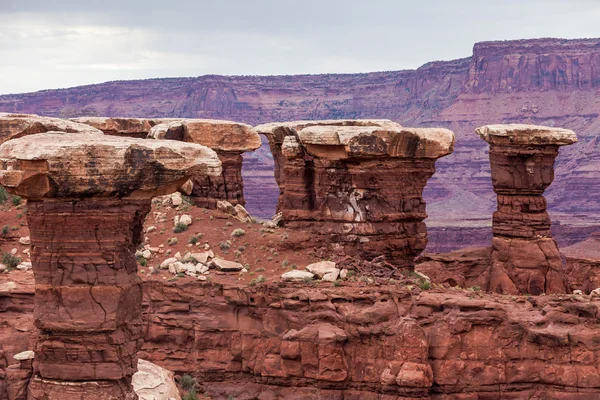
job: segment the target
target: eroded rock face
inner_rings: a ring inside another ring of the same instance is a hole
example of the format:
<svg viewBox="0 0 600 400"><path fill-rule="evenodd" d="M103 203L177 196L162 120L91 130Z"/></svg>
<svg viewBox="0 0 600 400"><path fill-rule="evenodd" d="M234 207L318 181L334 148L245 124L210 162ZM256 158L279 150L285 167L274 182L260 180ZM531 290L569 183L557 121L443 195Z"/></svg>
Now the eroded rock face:
<svg viewBox="0 0 600 400"><path fill-rule="evenodd" d="M85 134L102 134L102 131L88 125L72 121L35 115L21 114L0 113L0 143L12 139L34 134L55 131Z"/></svg>
<svg viewBox="0 0 600 400"><path fill-rule="evenodd" d="M543 194L554 178L554 163L557 156L559 146L572 144L577 141L575 133L566 129L529 125L492 125L481 127L476 130L480 137L489 143L492 181L497 197L498 207L493 217L493 237L492 265L490 270L488 290L493 292L514 294L521 293L537 294L546 293L564 293L566 289L563 264L557 246L550 232L551 220L546 210L547 204Z"/></svg>
<svg viewBox="0 0 600 400"><path fill-rule="evenodd" d="M256 150L261 144L259 135L252 131L249 125L227 121L195 119L188 119L176 120L168 119L153 127L147 137L157 139L169 139L201 144L216 151L222 164L223 172L219 177L200 175L194 175L192 193L195 203L199 206L207 208L216 208L216 202L220 200L226 200L233 204L245 204L243 189L242 168L242 153Z"/></svg>
<svg viewBox="0 0 600 400"><path fill-rule="evenodd" d="M153 126L160 122L158 121L148 119L128 118L89 117L72 118L71 121L83 124L89 125L101 131L105 134L110 135L140 138L145 138Z"/></svg>
<svg viewBox="0 0 600 400"><path fill-rule="evenodd" d="M278 208L287 227L311 230L320 245L331 243L341 246L346 254L359 255L369 260L382 254L398 267L413 267L415 258L425 247L427 242L426 225L422 222L427 216L422 193L427 181L435 172L435 160L453 152L454 134L446 129L428 128L424 129L406 128L387 120L305 121L256 126L255 131L267 135L275 160L275 175L280 187Z"/></svg>
<svg viewBox="0 0 600 400"><path fill-rule="evenodd" d="M27 217L32 247L31 256L36 283L34 317L39 331L29 398L36 400L65 400L85 398L91 394L98 399L134 399L130 378L137 369L137 352L142 342L141 306L142 294L134 253L142 238L142 226L153 196L171 192L194 174L220 174L220 163L215 152L199 145L166 141L145 141L101 135L85 137L79 134L53 132L34 135L12 140L0 146L0 183L10 191L27 198Z"/></svg>

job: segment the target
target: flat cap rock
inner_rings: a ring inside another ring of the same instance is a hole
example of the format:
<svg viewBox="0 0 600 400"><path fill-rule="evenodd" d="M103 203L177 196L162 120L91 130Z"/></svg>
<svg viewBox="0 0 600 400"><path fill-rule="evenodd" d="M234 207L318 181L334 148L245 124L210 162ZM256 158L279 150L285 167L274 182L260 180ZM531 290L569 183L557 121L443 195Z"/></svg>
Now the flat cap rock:
<svg viewBox="0 0 600 400"><path fill-rule="evenodd" d="M519 124L498 124L496 125L487 125L476 129L476 133L484 140L491 144L516 145L569 145L577 142L577 135L571 130L560 128L533 125Z"/></svg>
<svg viewBox="0 0 600 400"><path fill-rule="evenodd" d="M378 126L383 127L387 126L400 127L400 124L391 121L386 119L358 119L356 120L305 120L282 122L276 122L259 125L253 128L253 131L266 136L279 142L283 142L283 137L286 133L293 132L295 133L305 128L315 126Z"/></svg>
<svg viewBox="0 0 600 400"><path fill-rule="evenodd" d="M142 136L148 133L154 124L151 120L134 118L120 118L98 117L80 117L78 118L73 118L69 121L88 125L100 130L106 134L117 135L123 135L125 136L134 134Z"/></svg>
<svg viewBox="0 0 600 400"><path fill-rule="evenodd" d="M146 198L173 192L193 175L219 176L221 172L221 163L216 153L209 148L196 144L164 140L143 140L105 135L86 135L57 132L48 132L11 140L0 145L0 183L14 193L30 199L104 197Z"/></svg>
<svg viewBox="0 0 600 400"><path fill-rule="evenodd" d="M452 131L441 128L406 128L389 124L385 126L318 126L306 127L298 132L299 140L307 149L311 153L316 153L327 150L320 147L316 148L309 145L343 147L344 153L340 158L353 157L376 157L381 156L415 158L440 158L453 152L455 138ZM322 157L326 154L314 154Z"/></svg>
<svg viewBox="0 0 600 400"><path fill-rule="evenodd" d="M203 145L217 151L232 152L243 152L255 150L261 146L261 141L259 135L253 131L251 126L246 124L229 121L205 119L160 119L161 125L166 125L153 130L148 136L148 138L161 139L168 138L169 129L173 129L177 127L177 123L183 124L183 140L187 142L195 143Z"/></svg>
<svg viewBox="0 0 600 400"><path fill-rule="evenodd" d="M26 114L22 114L0 113L0 143L12 139L34 134L55 131L86 134L103 134L101 131L89 125L67 120Z"/></svg>

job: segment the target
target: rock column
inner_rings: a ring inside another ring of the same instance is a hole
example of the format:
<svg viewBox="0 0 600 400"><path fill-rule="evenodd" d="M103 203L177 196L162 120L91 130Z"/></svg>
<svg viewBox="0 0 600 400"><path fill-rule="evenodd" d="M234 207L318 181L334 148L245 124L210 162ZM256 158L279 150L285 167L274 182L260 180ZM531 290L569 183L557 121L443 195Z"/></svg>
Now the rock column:
<svg viewBox="0 0 600 400"><path fill-rule="evenodd" d="M415 258L427 245L427 232L424 220L427 216L422 193L427 181L435 172L435 160L453 152L454 134L446 129L424 129L404 128L390 121L318 121L312 124L302 123L297 125L271 126L271 134L266 134L279 154L274 155L278 162L278 177L281 193L278 207L282 214L286 227L312 231L320 246L332 244L343 254L356 255L368 260L382 255L398 268L413 268ZM279 147L274 139L282 139ZM259 127L264 133L269 130Z"/></svg>
<svg viewBox="0 0 600 400"><path fill-rule="evenodd" d="M234 205L238 204L245 205L245 200L243 190L242 165L243 160L242 156L243 152L253 151L259 148L261 144L259 135L251 130L250 126L245 124L227 121L194 119L183 119L179 120L166 120L152 128L148 135L148 138L181 140L187 142L200 144L209 147L217 152L223 168L223 173L219 177L194 176L191 194L197 206L208 208L216 208L217 201L226 200Z"/></svg>
<svg viewBox="0 0 600 400"><path fill-rule="evenodd" d="M219 175L221 171L217 154L203 146L169 141L143 141L99 135L82 136L76 134L44 133L9 141L0 146L0 183L13 193L28 198L27 214L32 250L31 254L36 283L34 316L39 332L34 364L34 375L29 388L29 398L33 400L118 399L136 399L131 384L131 377L137 370L137 352L142 342L141 308L142 300L141 282L137 275L137 265L134 255L136 247L141 243L143 221L149 211L152 197L172 192L194 174Z"/></svg>
<svg viewBox="0 0 600 400"><path fill-rule="evenodd" d="M543 193L552 182L554 177L554 163L558 153L559 146L572 144L577 141L575 133L569 130L539 126L515 124L511 125L492 125L481 127L476 130L480 137L490 144L490 158L493 187L497 195L498 207L493 216L493 245L488 290L495 293L518 294L564 293L567 289L563 271L563 266L557 245L550 232L551 220L546 210L547 203Z"/></svg>

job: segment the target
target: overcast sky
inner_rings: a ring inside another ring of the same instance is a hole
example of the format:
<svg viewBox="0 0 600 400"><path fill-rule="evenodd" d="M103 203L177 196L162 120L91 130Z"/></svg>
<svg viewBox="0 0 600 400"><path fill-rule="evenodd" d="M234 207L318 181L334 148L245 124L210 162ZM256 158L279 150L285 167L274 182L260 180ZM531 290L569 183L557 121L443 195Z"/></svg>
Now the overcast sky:
<svg viewBox="0 0 600 400"><path fill-rule="evenodd" d="M190 76L209 74L238 75L257 75L378 71L415 68L429 61L462 58L471 54L473 44L478 41L546 37L576 38L585 37L600 37L600 0L271 0L7 0L0 0L0 94L24 92L125 79Z"/></svg>

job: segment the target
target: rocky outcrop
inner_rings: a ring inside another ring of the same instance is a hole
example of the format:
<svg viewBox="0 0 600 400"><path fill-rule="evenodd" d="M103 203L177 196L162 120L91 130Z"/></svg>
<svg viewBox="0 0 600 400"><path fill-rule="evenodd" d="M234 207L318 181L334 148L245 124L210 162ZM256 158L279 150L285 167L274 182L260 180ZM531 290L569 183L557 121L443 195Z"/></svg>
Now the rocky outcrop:
<svg viewBox="0 0 600 400"><path fill-rule="evenodd" d="M538 295L544 293L563 293L567 290L563 264L556 243L553 239L550 230L551 220L546 210L547 202L543 195L546 188L552 183L554 176L554 163L557 156L559 146L572 144L578 141L574 132L564 129L530 125L514 125L489 125L476 129L479 136L489 143L492 182L498 197L498 208L493 217L493 241L492 262L487 289L492 292L513 294L526 293Z"/></svg>
<svg viewBox="0 0 600 400"><path fill-rule="evenodd" d="M181 400L178 389L175 383L173 373L157 365L145 360L139 359L137 372L133 375L132 380L133 389L138 396L140 400Z"/></svg>
<svg viewBox="0 0 600 400"><path fill-rule="evenodd" d="M254 133L249 125L242 124L228 121L183 119L174 121L168 120L154 127L149 133L148 138L181 140L188 142L202 144L216 151L222 164L222 174L218 177L200 175L193 177L192 195L195 203L199 206L207 208L216 208L217 201L226 200L233 204L245 204L242 173L242 153L256 150L261 144L258 134Z"/></svg>
<svg viewBox="0 0 600 400"><path fill-rule="evenodd" d="M102 399L134 399L130 378L137 369L137 353L143 338L141 315L142 290L134 254L142 239L142 226L153 196L173 192L194 174L220 174L220 163L214 151L202 146L170 141L140 141L135 139L51 132L11 140L0 146L0 183L10 191L27 199L27 218L32 249L31 256L35 278L35 323L39 331L34 363L34 375L29 386L29 399L60 400L85 398L91 394Z"/></svg>
<svg viewBox="0 0 600 400"><path fill-rule="evenodd" d="M154 120L134 118L119 118L97 117L81 117L71 119L71 121L92 126L97 129L108 135L142 138L146 138L151 128L160 122Z"/></svg>
<svg viewBox="0 0 600 400"><path fill-rule="evenodd" d="M600 396L600 373L596 362L600 349L597 340L597 322L600 315L600 298L576 295L534 296L504 296L483 293L475 288L442 292L438 289L427 291L394 283L348 281L337 287L294 282L246 287L183 279L169 281L143 276L143 323L145 335L140 357L178 374L192 374L209 397L247 399L259 398L316 400L329 397L354 399L389 398L449 400L488 398L592 400ZM8 336L0 345L15 343L21 351L27 348L26 340L32 335L32 319L28 318L19 325L4 326L1 332ZM0 292L0 305L13 303L25 310L20 316L27 317L34 297L18 283L14 289L6 293ZM9 276L1 274L0 287ZM10 313L0 309L2 320Z"/></svg>
<svg viewBox="0 0 600 400"><path fill-rule="evenodd" d="M91 134L103 134L100 130L93 128L88 125L66 120L56 118L42 117L37 115L17 114L0 113L0 143L8 140L39 133L43 133L51 131L56 131L72 133Z"/></svg>
<svg viewBox="0 0 600 400"><path fill-rule="evenodd" d="M278 210L282 213L285 226L294 229L304 229L312 232L317 246L334 245L346 255L359 255L368 260L382 255L399 268L412 268L414 259L425 247L427 242L426 225L422 222L427 216L422 193L427 181L435 173L435 160L451 153L454 145L454 134L446 129L422 129L406 128L387 120L293 122L282 124L269 124L256 127L255 131L268 136L276 164L275 175L280 187Z"/></svg>

